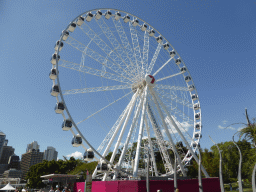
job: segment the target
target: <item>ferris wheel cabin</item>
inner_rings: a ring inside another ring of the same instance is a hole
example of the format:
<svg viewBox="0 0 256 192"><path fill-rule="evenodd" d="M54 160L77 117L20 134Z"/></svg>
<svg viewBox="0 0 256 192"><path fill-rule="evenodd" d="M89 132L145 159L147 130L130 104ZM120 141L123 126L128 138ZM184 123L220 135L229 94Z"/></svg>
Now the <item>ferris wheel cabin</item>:
<svg viewBox="0 0 256 192"><path fill-rule="evenodd" d="M58 97L59 91L59 86L58 85L54 85L51 89L50 91L51 95L56 97L57 95Z"/></svg>
<svg viewBox="0 0 256 192"><path fill-rule="evenodd" d="M126 15L123 20L124 20L124 23L126 23L130 21L130 16L128 15Z"/></svg>
<svg viewBox="0 0 256 192"><path fill-rule="evenodd" d="M77 21L77 23L76 21L77 26L81 26L84 22L85 18L81 16L80 16Z"/></svg>
<svg viewBox="0 0 256 192"><path fill-rule="evenodd" d="M198 133L195 133L194 136L195 140L196 139L202 138L202 134Z"/></svg>
<svg viewBox="0 0 256 192"><path fill-rule="evenodd" d="M52 68L50 74L49 72L49 77L51 80L55 80L57 77L57 75L56 68Z"/></svg>
<svg viewBox="0 0 256 192"><path fill-rule="evenodd" d="M63 112L65 109L65 107L63 103L62 102L58 102L55 107L55 112L58 114L64 113Z"/></svg>
<svg viewBox="0 0 256 192"><path fill-rule="evenodd" d="M159 37L156 38L156 41L159 43L161 43L163 39L160 35Z"/></svg>
<svg viewBox="0 0 256 192"><path fill-rule="evenodd" d="M97 172L102 173L104 173L108 171L108 166L106 162L105 161L101 161L97 166Z"/></svg>
<svg viewBox="0 0 256 192"><path fill-rule="evenodd" d="M69 32L64 30L62 31L63 37L63 41L66 41L69 35Z"/></svg>
<svg viewBox="0 0 256 192"><path fill-rule="evenodd" d="M186 67L183 67L180 69L181 73L185 73L186 71Z"/></svg>
<svg viewBox="0 0 256 192"><path fill-rule="evenodd" d="M190 76L186 76L185 79L186 83L187 82L191 81L191 77Z"/></svg>
<svg viewBox="0 0 256 192"><path fill-rule="evenodd" d="M54 53L51 58L51 63L54 65L56 65L57 61L57 55L58 54ZM58 55L58 61L60 59L60 55Z"/></svg>
<svg viewBox="0 0 256 192"><path fill-rule="evenodd" d="M63 131L67 131L71 129L72 127L72 121L68 119L67 119L63 121L62 125L62 129Z"/></svg>
<svg viewBox="0 0 256 192"><path fill-rule="evenodd" d="M112 16L112 13L109 11L108 10L105 14L105 18L108 19Z"/></svg>
<svg viewBox="0 0 256 192"><path fill-rule="evenodd" d="M147 29L147 25L145 23L141 26L141 30L144 31Z"/></svg>
<svg viewBox="0 0 256 192"><path fill-rule="evenodd" d="M68 28L68 31L73 32L75 30L76 26L76 24L75 23L71 23Z"/></svg>
<svg viewBox="0 0 256 192"><path fill-rule="evenodd" d="M155 35L155 32L152 28L149 32L149 36L152 37Z"/></svg>
<svg viewBox="0 0 256 192"><path fill-rule="evenodd" d="M197 104L194 104L193 108L195 109L193 110L199 110L200 108L200 107L199 103L195 103Z"/></svg>
<svg viewBox="0 0 256 192"><path fill-rule="evenodd" d="M95 15L95 19L98 20L101 18L102 14L102 13L99 9Z"/></svg>
<svg viewBox="0 0 256 192"><path fill-rule="evenodd" d="M78 133L75 137L74 135L71 142L73 147L79 147L82 143L82 139L80 135Z"/></svg>
<svg viewBox="0 0 256 192"><path fill-rule="evenodd" d="M176 54L174 50L171 50L173 51L169 51L171 52L169 53L172 59Z"/></svg>
<svg viewBox="0 0 256 192"><path fill-rule="evenodd" d="M170 47L168 43L165 43L163 46L164 49L167 50L168 50L169 46Z"/></svg>
<svg viewBox="0 0 256 192"><path fill-rule="evenodd" d="M195 119L200 120L200 113L196 113L195 115Z"/></svg>
<svg viewBox="0 0 256 192"><path fill-rule="evenodd" d="M92 20L93 16L93 15L90 11L86 16L85 18L87 22L90 22Z"/></svg>
<svg viewBox="0 0 256 192"><path fill-rule="evenodd" d="M139 23L140 22L136 19L132 21L132 24L135 28Z"/></svg>
<svg viewBox="0 0 256 192"><path fill-rule="evenodd" d="M121 14L118 12L117 12L114 17L117 22L121 17Z"/></svg>
<svg viewBox="0 0 256 192"><path fill-rule="evenodd" d="M57 41L54 47L55 51L57 51L60 44L60 46L59 51L61 51L62 47L63 49L64 43L62 42L60 43L60 41Z"/></svg>
<svg viewBox="0 0 256 192"><path fill-rule="evenodd" d="M193 101L197 100L198 98L199 97L195 94L194 93L191 97Z"/></svg>
<svg viewBox="0 0 256 192"><path fill-rule="evenodd" d="M181 60L179 58L174 62L178 65L181 64Z"/></svg>
<svg viewBox="0 0 256 192"><path fill-rule="evenodd" d="M195 86L193 85L189 85L188 88L189 91L193 91L195 88Z"/></svg>
<svg viewBox="0 0 256 192"><path fill-rule="evenodd" d="M84 161L92 161L94 158L94 153L92 149L90 147L84 154Z"/></svg>
<svg viewBox="0 0 256 192"><path fill-rule="evenodd" d="M198 122L195 126L196 129L199 130L201 129L199 128L202 128L201 124L199 123Z"/></svg>

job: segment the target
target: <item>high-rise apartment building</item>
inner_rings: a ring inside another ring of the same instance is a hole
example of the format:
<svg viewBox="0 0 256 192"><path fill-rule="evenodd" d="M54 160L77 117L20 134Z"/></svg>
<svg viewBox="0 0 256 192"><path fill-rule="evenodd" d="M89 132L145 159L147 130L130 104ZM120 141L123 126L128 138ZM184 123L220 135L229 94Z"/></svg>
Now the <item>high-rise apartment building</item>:
<svg viewBox="0 0 256 192"><path fill-rule="evenodd" d="M3 147L6 142L6 140L5 142L6 138L5 140L6 136L1 130L0 133L0 159L3 151Z"/></svg>
<svg viewBox="0 0 256 192"><path fill-rule="evenodd" d="M39 152L39 146L37 142L38 141L33 141L32 143L27 145L26 153L27 152L31 152L34 148L34 150Z"/></svg>
<svg viewBox="0 0 256 192"><path fill-rule="evenodd" d="M3 146L2 154L0 160L0 164L8 164L9 158L10 156L14 154L14 150L16 150L11 146Z"/></svg>
<svg viewBox="0 0 256 192"><path fill-rule="evenodd" d="M25 178L28 171L31 166L37 164L37 163L41 163L43 160L44 153L43 152L39 152L39 149L35 150L37 149L29 149L29 152L28 152L24 154L22 154L21 161L21 169L23 172L23 177L22 175L23 180Z"/></svg>
<svg viewBox="0 0 256 192"><path fill-rule="evenodd" d="M57 157L58 153L55 149L54 147L47 147L47 150L44 151L44 158L42 159L49 161L53 160L57 161Z"/></svg>
<svg viewBox="0 0 256 192"><path fill-rule="evenodd" d="M18 156L14 154L9 157L8 166L9 169L14 168L18 170L22 169L20 167L20 160L19 156Z"/></svg>

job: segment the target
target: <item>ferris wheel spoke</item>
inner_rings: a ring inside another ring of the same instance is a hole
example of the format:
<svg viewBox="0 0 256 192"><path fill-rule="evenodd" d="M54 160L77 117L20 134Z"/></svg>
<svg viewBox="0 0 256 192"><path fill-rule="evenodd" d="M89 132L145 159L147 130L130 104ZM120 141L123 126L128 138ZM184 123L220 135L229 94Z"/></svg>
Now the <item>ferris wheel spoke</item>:
<svg viewBox="0 0 256 192"><path fill-rule="evenodd" d="M155 95L155 100L157 100L160 104L164 110L168 117L171 121L172 124L178 133L180 137L181 137L183 141L186 145L190 152L193 156L197 163L199 164L199 162L198 158L195 154L191 147L185 138L175 122L162 102L158 96L157 93L156 95L153 89L151 90L153 95L154 97ZM202 165L202 170L207 178L209 178L209 176L207 172L206 171ZM182 166L181 167L182 169Z"/></svg>
<svg viewBox="0 0 256 192"><path fill-rule="evenodd" d="M143 72L141 57L140 47L139 44L137 34L135 27L130 23L132 22L129 22L129 24L131 36L132 41L133 45L134 54L136 59L137 69L139 72Z"/></svg>
<svg viewBox="0 0 256 192"><path fill-rule="evenodd" d="M153 75L154 76L158 74L162 69L164 67L174 58L172 57L166 61Z"/></svg>
<svg viewBox="0 0 256 192"><path fill-rule="evenodd" d="M125 51L122 46L121 46L116 38L116 37L109 28L107 24L105 23L104 19L100 18L102 19L96 20L96 21L99 26L109 41L117 52L122 58L125 62L126 63L130 63L129 60L126 55ZM128 64L127 70L130 71L132 72L130 73L134 73L134 69L131 69Z"/></svg>
<svg viewBox="0 0 256 192"><path fill-rule="evenodd" d="M130 80L118 75L104 71L100 70L85 66L83 66L79 64L68 61L67 61L60 59L59 66L70 69L85 73L96 76L108 79L119 82L126 83L131 83L131 81Z"/></svg>
<svg viewBox="0 0 256 192"><path fill-rule="evenodd" d="M130 94L132 93L132 91L130 92L116 100L104 107L91 115L81 121L77 123L77 125L92 117L98 113L112 105L118 101L124 98Z"/></svg>
<svg viewBox="0 0 256 192"><path fill-rule="evenodd" d="M159 95L160 96L164 99L169 100L173 102L173 101L189 108L193 108L192 104L189 101L185 100L184 100L180 98L176 95L173 95L169 92L165 92L165 90L158 89L156 90Z"/></svg>
<svg viewBox="0 0 256 192"><path fill-rule="evenodd" d="M109 60L109 55L106 57L104 57L98 53L91 49L87 46L84 45L80 42L73 38L74 37L69 36L67 40L66 39L66 43L83 53L90 57L102 65L105 66L111 70L119 74L125 78L127 78L125 75L129 73L119 65L114 63ZM86 49L86 52L83 51Z"/></svg>
<svg viewBox="0 0 256 192"><path fill-rule="evenodd" d="M110 86L99 87L89 88L75 89L69 90L65 90L63 91L63 95L77 94L82 93L96 92L107 91L114 90L127 89L131 88L131 85L127 84L126 85L122 85Z"/></svg>
<svg viewBox="0 0 256 192"><path fill-rule="evenodd" d="M186 87L172 86L170 85L156 84L154 88L157 89L164 89L173 90L188 91L188 88Z"/></svg>
<svg viewBox="0 0 256 192"><path fill-rule="evenodd" d="M136 70L137 66L136 65L136 60L132 49L128 39L126 35L125 31L119 19L118 21L114 19L114 16L112 19L118 33L124 48L126 53L127 57L129 60L131 64L132 69L133 69L135 74L137 75L140 72Z"/></svg>
<svg viewBox="0 0 256 192"><path fill-rule="evenodd" d="M97 34L97 33L92 30L88 25L84 23L84 24L80 26L80 29L92 40L97 44L100 49L104 51L107 55L109 55L112 60L117 64L123 68L127 71L129 72L129 76L134 76L134 74L130 73L129 64L128 66L127 61L123 60L123 58L117 53L108 46L106 42L101 39Z"/></svg>
<svg viewBox="0 0 256 192"><path fill-rule="evenodd" d="M144 35L144 39L143 54L142 67L144 71L142 72L146 73L146 70L148 66L148 62L149 46L149 35L146 29Z"/></svg>
<svg viewBox="0 0 256 192"><path fill-rule="evenodd" d="M147 74L150 74L151 73L155 63L157 59L162 46L161 43L158 43L158 45L153 56L153 57L147 70Z"/></svg>
<svg viewBox="0 0 256 192"><path fill-rule="evenodd" d="M166 77L161 78L156 80L156 82L160 82L160 81L174 77L180 75L184 73L185 72L180 72Z"/></svg>
<svg viewBox="0 0 256 192"><path fill-rule="evenodd" d="M160 108L159 104L157 100L156 95L153 89L150 90L150 91L154 102L157 108L158 113L160 117L162 123L166 134L171 144L172 150L177 154L176 157L177 155L178 164L180 165L181 171L184 176L186 176L186 172L185 171L182 162L181 164L181 160L176 148L175 149L175 144L174 144L170 134L167 126L164 119L163 114Z"/></svg>

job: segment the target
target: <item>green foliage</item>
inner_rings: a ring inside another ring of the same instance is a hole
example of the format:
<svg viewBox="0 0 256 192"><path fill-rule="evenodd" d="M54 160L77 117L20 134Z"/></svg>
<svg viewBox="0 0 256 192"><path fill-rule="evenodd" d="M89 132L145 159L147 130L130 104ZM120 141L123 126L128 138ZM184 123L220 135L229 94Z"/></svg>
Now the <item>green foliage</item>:
<svg viewBox="0 0 256 192"><path fill-rule="evenodd" d="M56 161L52 160L53 161L47 161L45 160L41 163L31 166L26 176L26 180L29 180L29 184L28 182L27 187L34 188L43 188L45 185L40 177L40 176L50 174L66 174L73 170L79 165L82 163L81 160L76 160L75 158L71 157L70 159L66 161L60 160Z"/></svg>
<svg viewBox="0 0 256 192"><path fill-rule="evenodd" d="M84 180L85 178L86 180L87 169L89 173L92 174L96 167L98 163L97 161L92 161L94 162L86 163L82 163L76 167L73 171L72 171L68 174L75 175L82 175Z"/></svg>

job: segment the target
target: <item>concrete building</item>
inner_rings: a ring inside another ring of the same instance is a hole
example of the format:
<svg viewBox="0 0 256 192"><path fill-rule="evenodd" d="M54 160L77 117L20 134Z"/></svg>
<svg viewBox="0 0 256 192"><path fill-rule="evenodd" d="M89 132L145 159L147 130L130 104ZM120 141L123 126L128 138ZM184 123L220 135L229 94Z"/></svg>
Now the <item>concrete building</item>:
<svg viewBox="0 0 256 192"><path fill-rule="evenodd" d="M6 140L6 136L1 130L0 133L0 160L2 155L3 149L4 144L5 146Z"/></svg>
<svg viewBox="0 0 256 192"><path fill-rule="evenodd" d="M18 156L14 154L13 155L9 157L8 166L9 169L14 168L18 170L22 169L20 167L20 160L19 156Z"/></svg>
<svg viewBox="0 0 256 192"><path fill-rule="evenodd" d="M7 170L3 173L3 177L6 178L21 178L22 176L22 171L21 170L17 170L12 168L8 170Z"/></svg>
<svg viewBox="0 0 256 192"><path fill-rule="evenodd" d="M43 152L39 152L39 149L29 149L29 152L28 152L24 154L22 154L21 161L21 169L23 172L23 177L22 175L23 180L25 178L28 171L31 166L42 162L43 160L44 153Z"/></svg>
<svg viewBox="0 0 256 192"><path fill-rule="evenodd" d="M46 148L48 149L44 151L44 158L42 159L49 161L53 160L57 161L58 152L56 151L54 147L50 147L50 146Z"/></svg>
<svg viewBox="0 0 256 192"><path fill-rule="evenodd" d="M10 156L14 154L14 150L16 150L11 146L3 146L2 155L0 159L0 164L8 164L9 158Z"/></svg>
<svg viewBox="0 0 256 192"><path fill-rule="evenodd" d="M33 141L32 143L27 145L26 153L29 152L31 152L34 148L34 150L39 152L39 147L40 147L37 142L38 141Z"/></svg>

